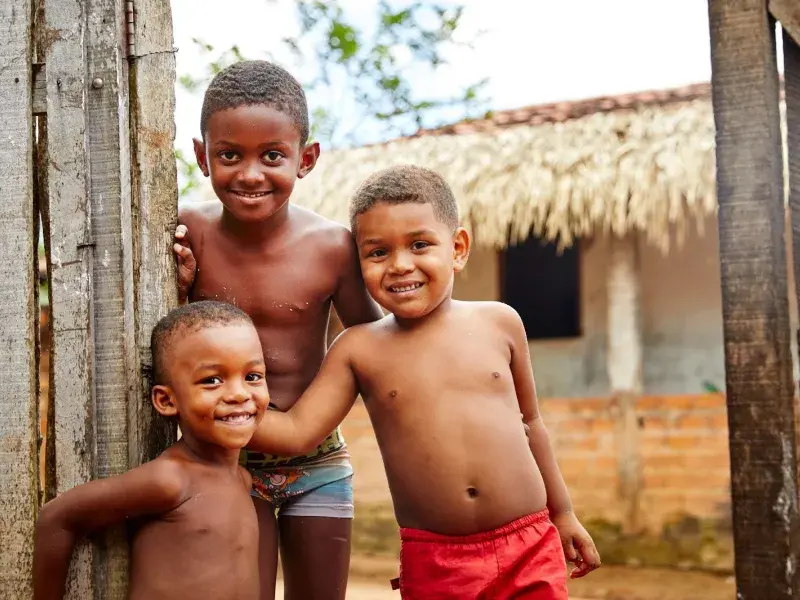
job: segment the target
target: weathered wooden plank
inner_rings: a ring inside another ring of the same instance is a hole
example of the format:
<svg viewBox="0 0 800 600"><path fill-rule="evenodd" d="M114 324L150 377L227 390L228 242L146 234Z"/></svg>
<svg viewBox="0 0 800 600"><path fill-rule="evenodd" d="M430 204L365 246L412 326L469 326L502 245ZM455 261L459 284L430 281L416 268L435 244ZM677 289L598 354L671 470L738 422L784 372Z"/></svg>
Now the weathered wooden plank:
<svg viewBox="0 0 800 600"><path fill-rule="evenodd" d="M790 36L784 32L783 36L784 62L784 84L786 111L787 135L787 162L789 182L789 240L794 271L795 297L800 301L800 45ZM800 342L800 329L797 329L795 341ZM800 343L794 347L800 349ZM799 302L794 306L800 306Z"/></svg>
<svg viewBox="0 0 800 600"><path fill-rule="evenodd" d="M3 382L3 392L0 396L0 543L0 598L21 599L31 598L32 543L38 491L36 461L36 400L35 321L36 317L34 264L36 235L39 229L34 227L31 87L32 83L31 0L12 0L0 3L0 129L4 138L0 148L0 231L0 279L3 283L3 293L0 297L0 378Z"/></svg>
<svg viewBox="0 0 800 600"><path fill-rule="evenodd" d="M93 474L93 427L91 290L92 286L91 213L87 192L86 95L86 26L85 3L44 0L44 30L36 33L41 45L41 58L46 62L47 100L47 151L49 162L47 180L49 204L44 210L48 217L52 344L51 349L51 378L55 420L54 429L56 491L60 493L89 480ZM82 541L73 554L67 585L66 599L75 600L93 599L92 566L93 550L91 544Z"/></svg>
<svg viewBox="0 0 800 600"><path fill-rule="evenodd" d="M134 56L130 63L131 89L132 149L133 157L132 174L135 258L137 317L137 344L141 360L140 381L135 394L129 401L131 434L137 433L139 437L130 444L132 465L156 457L175 437L175 428L155 413L149 396L151 367L150 332L160 317L177 304L173 258L171 254L171 243L177 218L177 178L173 144L175 136L175 59L173 47L171 10L169 3L163 0L137 0L136 13L139 26L135 28Z"/></svg>
<svg viewBox="0 0 800 600"><path fill-rule="evenodd" d="M788 32L795 42L800 42L800 4L795 0L769 0L768 6L770 12L775 19L779 20L784 31Z"/></svg>
<svg viewBox="0 0 800 600"><path fill-rule="evenodd" d="M33 69L32 100L32 111L33 115L46 115L47 90L46 81L46 67L44 63L33 63Z"/></svg>
<svg viewBox="0 0 800 600"><path fill-rule="evenodd" d="M92 218L91 226L94 255L93 272L93 311L96 477L100 478L122 473L129 469L128 431L128 398L131 366L136 364L133 288L133 254L131 238L130 152L129 143L128 82L124 4L121 0L93 0L87 15L87 79L90 83L87 96L87 139L89 154L89 192ZM127 551L122 527L106 534L99 561L95 561L95 584L105 600L125 600L128 588Z"/></svg>
<svg viewBox="0 0 800 600"><path fill-rule="evenodd" d="M764 0L709 0L712 62L712 93L717 133L717 175L727 397L729 424L737 597L743 600L773 600L796 597L800 592L798 573L796 431L790 346L781 145L779 118L779 85L775 52L774 22L769 18Z"/></svg>

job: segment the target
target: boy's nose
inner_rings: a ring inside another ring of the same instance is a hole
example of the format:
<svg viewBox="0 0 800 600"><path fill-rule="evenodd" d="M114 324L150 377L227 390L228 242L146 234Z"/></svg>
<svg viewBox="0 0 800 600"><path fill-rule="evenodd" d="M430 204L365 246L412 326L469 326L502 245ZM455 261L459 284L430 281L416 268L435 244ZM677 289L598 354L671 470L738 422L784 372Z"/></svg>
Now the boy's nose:
<svg viewBox="0 0 800 600"><path fill-rule="evenodd" d="M264 174L258 164L249 164L243 166L242 170L239 173L238 179L243 183L250 185L257 185L263 182L265 178Z"/></svg>
<svg viewBox="0 0 800 600"><path fill-rule="evenodd" d="M248 401L251 397L250 391L244 385L238 384L240 385L235 385L230 389L228 394L226 394L226 401L232 403L242 403Z"/></svg>
<svg viewBox="0 0 800 600"><path fill-rule="evenodd" d="M412 259L405 253L396 253L393 261L391 261L390 270L395 274L405 274L414 270L414 264Z"/></svg>

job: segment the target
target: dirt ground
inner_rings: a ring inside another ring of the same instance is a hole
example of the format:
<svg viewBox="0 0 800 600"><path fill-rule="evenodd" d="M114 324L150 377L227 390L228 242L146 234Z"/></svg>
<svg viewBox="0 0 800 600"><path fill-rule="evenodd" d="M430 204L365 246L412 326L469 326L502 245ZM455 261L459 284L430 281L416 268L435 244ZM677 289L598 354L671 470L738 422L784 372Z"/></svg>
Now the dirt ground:
<svg viewBox="0 0 800 600"><path fill-rule="evenodd" d="M571 581L569 585L571 600L735 600L735 585L732 577L715 575L707 573L672 570L644 569L628 567L605 566L582 580ZM382 559L353 557L352 574L348 587L347 600L399 600L399 592L391 591L388 581L397 574L396 561ZM282 598L283 589L279 581L276 598Z"/></svg>

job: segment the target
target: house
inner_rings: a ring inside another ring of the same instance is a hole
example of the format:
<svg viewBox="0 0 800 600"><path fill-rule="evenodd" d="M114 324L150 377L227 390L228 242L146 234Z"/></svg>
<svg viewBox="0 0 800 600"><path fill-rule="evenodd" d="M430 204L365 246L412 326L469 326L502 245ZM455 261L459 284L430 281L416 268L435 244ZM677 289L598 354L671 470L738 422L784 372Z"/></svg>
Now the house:
<svg viewBox="0 0 800 600"><path fill-rule="evenodd" d="M346 225L348 199L369 173L393 164L414 163L437 170L450 183L459 201L463 224L471 230L475 246L466 271L456 279L456 298L505 301L518 310L525 322L543 413L576 504L584 515L618 524L627 531L657 530L682 515L726 524L729 518L729 470L724 385L725 381L715 189L715 133L709 83L682 88L543 105L495 113L484 119L463 122L379 145L323 153L313 174L297 184L294 201Z"/></svg>

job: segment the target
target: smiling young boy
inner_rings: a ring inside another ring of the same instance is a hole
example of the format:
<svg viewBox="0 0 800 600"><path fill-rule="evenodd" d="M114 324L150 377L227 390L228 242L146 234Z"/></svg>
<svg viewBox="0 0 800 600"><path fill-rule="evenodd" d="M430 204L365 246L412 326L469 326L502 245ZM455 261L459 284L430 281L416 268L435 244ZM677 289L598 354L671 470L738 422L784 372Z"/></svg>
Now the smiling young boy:
<svg viewBox="0 0 800 600"><path fill-rule="evenodd" d="M292 406L311 382L325 356L329 315L332 303L345 326L374 321L383 316L363 286L355 245L348 229L289 203L295 183L312 171L319 154L319 143L308 143L309 128L306 98L298 82L283 69L266 61L244 61L222 70L211 82L205 94L201 117L201 139L193 140L197 161L204 176L209 177L218 201L181 205L175 250L179 258L179 281L182 292L189 300L218 299L235 304L252 317L264 348L273 409L285 410ZM351 525L353 515L352 468L344 439L334 423L321 443L306 456L294 459L248 451L245 464L254 479L253 493L260 524L262 600L274 598L279 541L287 600L344 600L349 566Z"/></svg>
<svg viewBox="0 0 800 600"><path fill-rule="evenodd" d="M261 343L249 317L236 307L218 302L203 302L176 309L159 321L151 336L156 378L151 400L159 414L177 418L183 437L154 460L121 475L76 486L43 506L37 522L34 561L34 600L62 599L72 550L80 537L124 521L132 528L130 560L129 596L130 600L173 600L181 597L196 600L257 600L259 592L257 515L249 496L251 478L238 464L239 453L251 437L269 402Z"/></svg>
<svg viewBox="0 0 800 600"><path fill-rule="evenodd" d="M451 299L454 275L466 265L470 244L468 233L458 225L457 205L450 189L438 174L418 167L394 167L374 174L362 184L351 203L351 226L357 242L363 276L369 293L391 314L378 322L349 328L335 341L310 387L287 413L268 412L249 446L268 452L304 453L346 416L359 392L363 398L380 446L402 539L400 588L403 599L487 599L519 598L546 600L567 598L564 555L577 565L571 576L581 577L600 565L593 541L575 516L539 412L524 326L514 309L498 302L461 302ZM519 424L519 412L530 429L528 439Z"/></svg>

